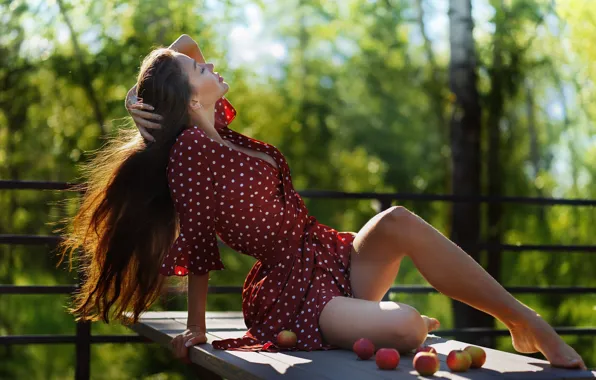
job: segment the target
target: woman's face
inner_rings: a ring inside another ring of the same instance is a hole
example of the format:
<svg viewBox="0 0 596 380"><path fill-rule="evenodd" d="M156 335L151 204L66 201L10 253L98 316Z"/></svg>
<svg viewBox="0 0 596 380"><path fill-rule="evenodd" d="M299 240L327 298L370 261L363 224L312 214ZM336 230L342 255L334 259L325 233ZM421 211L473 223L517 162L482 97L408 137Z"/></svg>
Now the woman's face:
<svg viewBox="0 0 596 380"><path fill-rule="evenodd" d="M209 106L213 105L223 96L228 92L229 86L218 73L213 73L214 65L210 63L198 63L193 59L184 54L175 52L176 58L188 76L193 93L193 100L197 100L204 106Z"/></svg>

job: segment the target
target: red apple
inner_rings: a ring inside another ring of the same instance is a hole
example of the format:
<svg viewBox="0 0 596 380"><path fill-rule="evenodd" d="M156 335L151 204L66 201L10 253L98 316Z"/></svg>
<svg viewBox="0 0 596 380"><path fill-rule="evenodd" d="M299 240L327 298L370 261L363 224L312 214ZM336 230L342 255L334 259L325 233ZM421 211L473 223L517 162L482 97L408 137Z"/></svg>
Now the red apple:
<svg viewBox="0 0 596 380"><path fill-rule="evenodd" d="M448 355L446 361L448 367L454 372L465 372L470 368L472 360L470 355L467 351L461 350L452 350Z"/></svg>
<svg viewBox="0 0 596 380"><path fill-rule="evenodd" d="M431 346L421 346L416 349L415 354L419 353L420 352L428 352L432 353L437 354L437 352L435 348Z"/></svg>
<svg viewBox="0 0 596 380"><path fill-rule="evenodd" d="M353 350L361 360L368 360L374 355L375 349L374 344L370 340L365 338L361 338L355 342L353 346Z"/></svg>
<svg viewBox="0 0 596 380"><path fill-rule="evenodd" d="M282 330L277 336L277 345L283 348L290 348L295 346L297 341L297 337L295 333L289 330Z"/></svg>
<svg viewBox="0 0 596 380"><path fill-rule="evenodd" d="M414 356L413 363L415 370L422 376L431 376L440 369L440 362L437 355L435 353L427 352L419 352Z"/></svg>
<svg viewBox="0 0 596 380"><path fill-rule="evenodd" d="M469 346L464 349L464 350L470 354L472 360L471 364L471 368L481 368L484 363L485 363L486 359L486 353L482 348L475 346Z"/></svg>
<svg viewBox="0 0 596 380"><path fill-rule="evenodd" d="M377 351L375 360L378 367L381 369L389 370L394 369L399 365L400 358L399 352L395 349L391 348L382 348Z"/></svg>

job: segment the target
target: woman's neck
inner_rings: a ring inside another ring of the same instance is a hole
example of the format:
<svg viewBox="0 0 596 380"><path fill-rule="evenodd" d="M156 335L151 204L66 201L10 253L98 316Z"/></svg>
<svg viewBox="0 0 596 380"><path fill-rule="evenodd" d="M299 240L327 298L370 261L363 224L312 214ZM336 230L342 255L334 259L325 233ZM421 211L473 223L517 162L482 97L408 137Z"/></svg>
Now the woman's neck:
<svg viewBox="0 0 596 380"><path fill-rule="evenodd" d="M199 115L193 121L192 119L193 125L197 126L203 130L210 138L222 144L226 144L224 139L220 136L215 127L215 109L213 104L212 106L203 108L199 111Z"/></svg>

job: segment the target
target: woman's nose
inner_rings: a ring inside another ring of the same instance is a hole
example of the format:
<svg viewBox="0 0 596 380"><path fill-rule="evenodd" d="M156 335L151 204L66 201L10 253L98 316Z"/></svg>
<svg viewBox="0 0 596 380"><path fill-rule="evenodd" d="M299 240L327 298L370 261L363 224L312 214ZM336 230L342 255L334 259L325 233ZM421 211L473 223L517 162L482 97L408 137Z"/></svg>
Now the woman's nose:
<svg viewBox="0 0 596 380"><path fill-rule="evenodd" d="M212 63L208 63L206 64L208 68L212 73L214 70L214 65Z"/></svg>

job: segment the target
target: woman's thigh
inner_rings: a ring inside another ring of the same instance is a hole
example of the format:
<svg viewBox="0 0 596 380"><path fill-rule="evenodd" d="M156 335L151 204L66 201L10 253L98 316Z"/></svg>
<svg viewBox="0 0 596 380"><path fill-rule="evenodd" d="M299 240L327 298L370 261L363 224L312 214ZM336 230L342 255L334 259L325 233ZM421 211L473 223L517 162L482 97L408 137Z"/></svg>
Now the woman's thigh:
<svg viewBox="0 0 596 380"><path fill-rule="evenodd" d="M393 302L378 302L346 297L335 297L326 304L319 318L319 325L325 342L347 349L351 349L355 341L361 338L369 338L377 348L395 348L402 352L414 349L424 342L427 334L426 324L418 312L412 306Z"/></svg>
<svg viewBox="0 0 596 380"><path fill-rule="evenodd" d="M350 255L350 280L353 293L356 298L374 301L380 301L389 288L394 282L400 267L401 261L404 255L400 250L396 239L398 215L404 208L398 207L393 207L379 213L369 220L355 235Z"/></svg>

